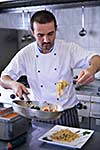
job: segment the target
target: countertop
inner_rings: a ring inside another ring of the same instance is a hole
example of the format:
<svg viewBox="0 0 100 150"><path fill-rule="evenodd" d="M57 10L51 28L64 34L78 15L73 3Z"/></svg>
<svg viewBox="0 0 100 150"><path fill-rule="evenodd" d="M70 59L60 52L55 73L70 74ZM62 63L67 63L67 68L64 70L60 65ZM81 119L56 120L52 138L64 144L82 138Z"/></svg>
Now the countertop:
<svg viewBox="0 0 100 150"><path fill-rule="evenodd" d="M55 150L75 150L75 149L62 146L52 145L53 144L48 144L44 142L39 141L38 138L48 131L49 129L53 127L53 125L44 123L35 123L33 124L32 122L32 126L30 126L27 136L27 140L26 143L25 143L20 146L16 148L13 149L16 150L52 150L50 149ZM100 132L94 132L92 136L88 141L81 149L82 150L92 150L97 149L95 150L100 150Z"/></svg>
<svg viewBox="0 0 100 150"><path fill-rule="evenodd" d="M99 92L98 89L100 90L100 79L99 80L95 79L94 81L88 84L84 85L79 85L75 86L76 90L76 94L79 94L92 96L100 96L100 95L100 91ZM99 93L99 95L97 94L98 93Z"/></svg>

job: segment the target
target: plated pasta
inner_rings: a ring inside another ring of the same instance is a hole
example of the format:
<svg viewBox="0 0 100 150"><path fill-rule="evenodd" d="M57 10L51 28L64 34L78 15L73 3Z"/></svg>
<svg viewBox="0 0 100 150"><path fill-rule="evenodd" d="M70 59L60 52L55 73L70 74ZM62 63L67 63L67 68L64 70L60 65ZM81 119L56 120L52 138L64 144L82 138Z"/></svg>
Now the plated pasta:
<svg viewBox="0 0 100 150"><path fill-rule="evenodd" d="M52 140L60 141L65 142L71 142L80 137L79 136L78 134L73 132L68 129L62 129L52 134L50 137Z"/></svg>

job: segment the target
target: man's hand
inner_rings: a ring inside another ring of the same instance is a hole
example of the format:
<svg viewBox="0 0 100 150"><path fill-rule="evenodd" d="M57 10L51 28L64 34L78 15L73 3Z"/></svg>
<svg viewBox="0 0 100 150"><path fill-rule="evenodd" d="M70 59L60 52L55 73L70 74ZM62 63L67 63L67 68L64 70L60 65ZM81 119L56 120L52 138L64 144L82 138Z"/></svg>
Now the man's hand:
<svg viewBox="0 0 100 150"><path fill-rule="evenodd" d="M12 89L13 91L16 95L17 96L20 98L24 97L21 95L24 93L29 94L29 93L26 87L21 83L14 81L12 81Z"/></svg>
<svg viewBox="0 0 100 150"><path fill-rule="evenodd" d="M4 76L2 76L0 80L0 84L3 88L8 89L12 89L13 91L16 95L17 96L20 98L22 98L22 94L24 93L29 94L28 90L27 89L23 84L16 81L11 78L10 76L6 75Z"/></svg>
<svg viewBox="0 0 100 150"><path fill-rule="evenodd" d="M87 84L93 81L95 76L95 73L99 71L100 71L100 56L96 55L92 57L90 61L90 66L86 69L80 72L80 73L77 79L76 80L77 83L82 84Z"/></svg>
<svg viewBox="0 0 100 150"><path fill-rule="evenodd" d="M96 74L90 73L92 72L88 69L86 70L81 71L77 79L76 80L77 83L82 84L87 84L93 81L94 79L94 75Z"/></svg>

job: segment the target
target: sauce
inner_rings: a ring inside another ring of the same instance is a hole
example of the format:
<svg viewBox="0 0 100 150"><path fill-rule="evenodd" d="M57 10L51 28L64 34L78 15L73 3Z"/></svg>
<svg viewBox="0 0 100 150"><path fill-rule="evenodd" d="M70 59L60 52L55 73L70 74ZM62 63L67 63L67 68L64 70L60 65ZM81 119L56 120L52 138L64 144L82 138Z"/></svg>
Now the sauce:
<svg viewBox="0 0 100 150"><path fill-rule="evenodd" d="M7 119L12 118L18 116L18 114L14 112L15 113L11 113L3 116L3 118L9 118Z"/></svg>

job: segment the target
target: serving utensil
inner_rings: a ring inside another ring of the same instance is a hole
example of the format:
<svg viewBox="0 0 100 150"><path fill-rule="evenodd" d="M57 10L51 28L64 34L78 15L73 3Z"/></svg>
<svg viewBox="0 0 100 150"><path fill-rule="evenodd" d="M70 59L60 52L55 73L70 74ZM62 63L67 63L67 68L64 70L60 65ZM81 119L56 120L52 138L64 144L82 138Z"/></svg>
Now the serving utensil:
<svg viewBox="0 0 100 150"><path fill-rule="evenodd" d="M84 20L85 20L84 11L84 6L82 6L82 17L81 15L82 19L82 28L80 32L79 33L80 36L84 36L88 33L87 32L84 26L85 26L84 23L85 25Z"/></svg>

